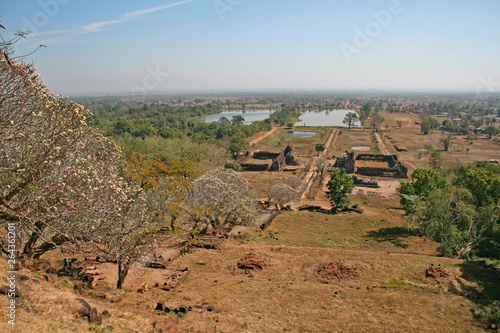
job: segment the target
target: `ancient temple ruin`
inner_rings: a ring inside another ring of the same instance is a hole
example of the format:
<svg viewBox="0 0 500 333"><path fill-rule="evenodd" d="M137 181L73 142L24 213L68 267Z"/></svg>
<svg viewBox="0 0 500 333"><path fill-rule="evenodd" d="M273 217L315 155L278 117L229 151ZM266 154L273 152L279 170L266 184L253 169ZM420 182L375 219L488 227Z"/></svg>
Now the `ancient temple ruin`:
<svg viewBox="0 0 500 333"><path fill-rule="evenodd" d="M238 161L242 167L246 171L280 171L284 170L288 166L294 166L298 165L292 153L292 148L288 145L282 152L278 153L274 153L266 151L259 151L255 152L251 158L247 155L243 158Z"/></svg>
<svg viewBox="0 0 500 333"><path fill-rule="evenodd" d="M355 173L362 175L378 177L408 178L407 173L408 169L399 161L397 155L369 154L360 154L356 156L353 152L347 152L338 158L334 166L336 167L345 169L346 173L351 174Z"/></svg>

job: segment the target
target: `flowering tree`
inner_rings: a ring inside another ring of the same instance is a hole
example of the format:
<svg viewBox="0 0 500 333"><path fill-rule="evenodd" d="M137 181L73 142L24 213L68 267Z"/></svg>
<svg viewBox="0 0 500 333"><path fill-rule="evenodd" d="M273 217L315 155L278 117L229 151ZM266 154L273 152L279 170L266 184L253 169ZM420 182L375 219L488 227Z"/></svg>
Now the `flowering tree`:
<svg viewBox="0 0 500 333"><path fill-rule="evenodd" d="M306 188L306 184L299 178L292 175L285 180L277 182L271 186L268 193L271 200L274 200L278 207L281 208L285 204L289 202L300 200L302 194Z"/></svg>
<svg viewBox="0 0 500 333"><path fill-rule="evenodd" d="M121 177L121 151L115 143L107 139L99 132L86 124L86 118L91 114L81 106L50 93L31 65L16 62L9 58L9 52L5 47L1 47L0 72L0 220L17 224L17 248L24 256L37 257L57 246L70 247L75 250L96 251L106 254L107 258L118 262L120 287L131 263L139 258L154 235L155 225L143 189L125 182Z"/></svg>
<svg viewBox="0 0 500 333"><path fill-rule="evenodd" d="M300 199L300 193L285 183L279 182L273 185L272 185L270 189L269 194L270 199L274 200L279 210L285 204L289 202L295 201Z"/></svg>
<svg viewBox="0 0 500 333"><path fill-rule="evenodd" d="M224 226L229 227L236 225L249 225L255 220L257 203L250 185L246 179L233 170L227 169L217 169L203 175L195 181L188 193L187 200L194 207L199 208L192 212L193 218L200 225L205 224L210 226L214 229L218 229Z"/></svg>

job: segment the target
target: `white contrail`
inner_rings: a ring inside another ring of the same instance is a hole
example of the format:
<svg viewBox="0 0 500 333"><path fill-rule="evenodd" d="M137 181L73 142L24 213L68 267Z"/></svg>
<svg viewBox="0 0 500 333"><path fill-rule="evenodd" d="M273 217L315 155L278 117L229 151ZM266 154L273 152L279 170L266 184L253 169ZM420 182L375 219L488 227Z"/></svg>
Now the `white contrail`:
<svg viewBox="0 0 500 333"><path fill-rule="evenodd" d="M165 5L142 9L126 13L121 15L119 19L96 22L91 23L80 27L75 29L57 30L35 33L31 35L31 37L47 35L62 34L75 32L80 33L84 33L95 32L100 31L103 27L124 22L135 18L139 16L162 10L195 1L196 0L185 0Z"/></svg>

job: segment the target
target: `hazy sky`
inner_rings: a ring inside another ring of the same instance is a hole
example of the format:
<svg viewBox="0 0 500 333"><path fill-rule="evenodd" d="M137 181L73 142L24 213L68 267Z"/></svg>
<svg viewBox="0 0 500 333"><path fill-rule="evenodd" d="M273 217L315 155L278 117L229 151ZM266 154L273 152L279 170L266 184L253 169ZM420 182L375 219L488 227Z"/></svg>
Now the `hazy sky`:
<svg viewBox="0 0 500 333"><path fill-rule="evenodd" d="M0 0L0 23L7 29L1 33L4 38L19 30L31 31L30 37L18 46L17 55L30 52L39 44L47 45L30 57L53 93L69 95L99 92L154 92L178 90L311 89L465 89L500 90L500 0L494 0L268 0L38 0Z"/></svg>

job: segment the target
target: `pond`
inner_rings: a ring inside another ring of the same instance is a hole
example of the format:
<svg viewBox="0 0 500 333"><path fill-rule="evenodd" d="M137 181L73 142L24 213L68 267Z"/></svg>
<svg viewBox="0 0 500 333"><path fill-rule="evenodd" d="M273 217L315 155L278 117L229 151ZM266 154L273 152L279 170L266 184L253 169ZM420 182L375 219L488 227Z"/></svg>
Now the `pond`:
<svg viewBox="0 0 500 333"><path fill-rule="evenodd" d="M355 146L351 147L351 150L360 151L370 151L371 149L371 147L365 146Z"/></svg>
<svg viewBox="0 0 500 333"><path fill-rule="evenodd" d="M314 132L298 131L293 131L285 133L285 136L293 137L306 138L312 137L316 135L318 133Z"/></svg>
<svg viewBox="0 0 500 333"><path fill-rule="evenodd" d="M299 118L299 122L295 123L294 127L295 126L339 126L348 127L342 122L348 112L356 112L353 110L342 110L321 111L309 111L303 112ZM355 125L352 127L361 127L360 121L356 121Z"/></svg>
<svg viewBox="0 0 500 333"><path fill-rule="evenodd" d="M242 116L245 120L246 125L250 124L256 121L261 121L267 119L275 110L232 110L230 111L226 111L216 114L205 116L198 119L199 121L207 123L215 122L219 121L220 118L225 117L231 121L234 116Z"/></svg>

